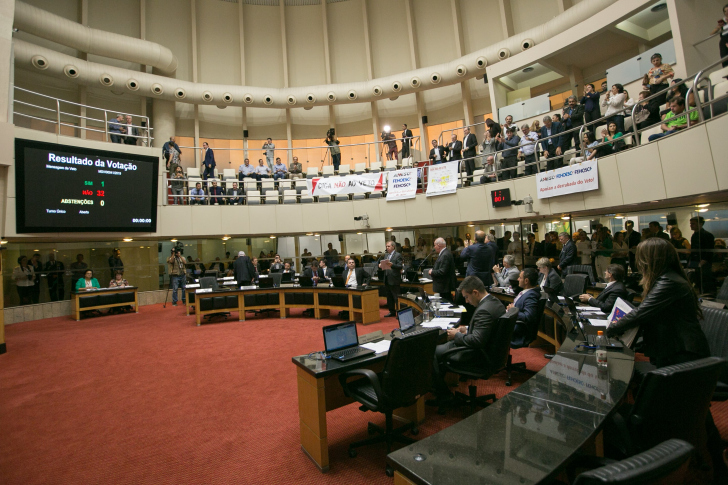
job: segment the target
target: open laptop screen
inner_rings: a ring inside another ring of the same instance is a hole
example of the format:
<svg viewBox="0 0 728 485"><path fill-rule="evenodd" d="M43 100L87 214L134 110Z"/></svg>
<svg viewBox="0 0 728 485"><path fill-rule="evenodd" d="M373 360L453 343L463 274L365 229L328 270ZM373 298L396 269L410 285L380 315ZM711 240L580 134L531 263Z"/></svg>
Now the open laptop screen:
<svg viewBox="0 0 728 485"><path fill-rule="evenodd" d="M327 353L359 345L358 344L358 336L355 322L347 322L339 324L324 327L323 329L325 348Z"/></svg>
<svg viewBox="0 0 728 485"><path fill-rule="evenodd" d="M415 325L415 320L412 307L408 307L398 311L397 315L399 323L400 331L404 332Z"/></svg>

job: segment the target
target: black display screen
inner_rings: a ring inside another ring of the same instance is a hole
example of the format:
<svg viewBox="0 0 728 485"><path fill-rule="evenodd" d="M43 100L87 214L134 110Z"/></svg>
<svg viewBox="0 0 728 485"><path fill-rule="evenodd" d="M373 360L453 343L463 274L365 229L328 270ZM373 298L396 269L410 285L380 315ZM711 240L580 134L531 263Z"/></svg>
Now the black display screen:
<svg viewBox="0 0 728 485"><path fill-rule="evenodd" d="M15 139L16 233L63 232L156 232L158 158L20 139Z"/></svg>
<svg viewBox="0 0 728 485"><path fill-rule="evenodd" d="M509 207L511 204L510 188L495 190L491 191L492 203L493 207Z"/></svg>

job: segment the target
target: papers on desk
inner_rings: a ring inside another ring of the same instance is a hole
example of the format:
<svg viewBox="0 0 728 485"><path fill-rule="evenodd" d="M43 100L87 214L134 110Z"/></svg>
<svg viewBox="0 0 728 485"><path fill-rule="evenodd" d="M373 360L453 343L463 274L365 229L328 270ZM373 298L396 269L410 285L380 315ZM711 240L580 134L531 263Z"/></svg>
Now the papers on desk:
<svg viewBox="0 0 728 485"><path fill-rule="evenodd" d="M372 350L377 354L383 353L388 351L390 346L391 342L390 340L383 340L378 342L373 342L362 344L361 343L361 347Z"/></svg>
<svg viewBox="0 0 728 485"><path fill-rule="evenodd" d="M199 288L200 286L200 284L187 284L186 287L187 289L194 288Z"/></svg>
<svg viewBox="0 0 728 485"><path fill-rule="evenodd" d="M432 279L422 277L424 278L419 278L419 282L422 283L427 283L432 282Z"/></svg>
<svg viewBox="0 0 728 485"><path fill-rule="evenodd" d="M592 326L602 328L607 328L610 322L608 320L596 319L589 319L589 322Z"/></svg>
<svg viewBox="0 0 728 485"><path fill-rule="evenodd" d="M456 323L461 319L457 318L448 318L442 317L440 318L435 318L428 322L423 322L420 326L427 328L440 328L446 331L447 327Z"/></svg>
<svg viewBox="0 0 728 485"><path fill-rule="evenodd" d="M210 293L213 291L212 288L206 288L204 289L198 289L194 292L198 294L201 293Z"/></svg>
<svg viewBox="0 0 728 485"><path fill-rule="evenodd" d="M619 320L627 314L631 312L634 308L622 298L618 298L608 318L608 322L607 329L611 323ZM621 335L621 341L628 347L630 348L636 337L639 327L638 326L628 330Z"/></svg>
<svg viewBox="0 0 728 485"><path fill-rule="evenodd" d="M601 309L597 307L587 306L576 306L577 310L580 312L601 312Z"/></svg>
<svg viewBox="0 0 728 485"><path fill-rule="evenodd" d="M463 306L459 306L456 308L449 308L448 310L453 312L454 313L465 313L466 311L465 307Z"/></svg>

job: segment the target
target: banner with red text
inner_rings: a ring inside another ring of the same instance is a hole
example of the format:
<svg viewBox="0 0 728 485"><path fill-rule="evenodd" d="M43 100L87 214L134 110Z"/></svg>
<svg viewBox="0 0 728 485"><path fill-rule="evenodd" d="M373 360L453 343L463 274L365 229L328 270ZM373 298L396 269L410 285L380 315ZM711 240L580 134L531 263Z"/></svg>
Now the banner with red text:
<svg viewBox="0 0 728 485"><path fill-rule="evenodd" d="M340 194L353 194L381 192L387 189L387 172L381 172L379 173L367 173L337 177L307 179L307 187L311 196L335 195Z"/></svg>
<svg viewBox="0 0 728 485"><path fill-rule="evenodd" d="M595 190L599 188L598 179L597 160L592 160L537 174L537 188L538 198L540 199L580 192Z"/></svg>

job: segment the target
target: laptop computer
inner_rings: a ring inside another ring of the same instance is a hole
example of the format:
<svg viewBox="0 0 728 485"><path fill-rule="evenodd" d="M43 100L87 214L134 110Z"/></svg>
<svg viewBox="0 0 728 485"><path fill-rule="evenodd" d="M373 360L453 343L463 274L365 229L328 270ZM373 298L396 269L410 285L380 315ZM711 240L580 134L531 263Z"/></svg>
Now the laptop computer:
<svg viewBox="0 0 728 485"><path fill-rule="evenodd" d="M345 362L356 358L376 353L373 350L360 347L358 343L358 335L355 321L350 321L323 327L323 333L326 355L330 358L341 362Z"/></svg>
<svg viewBox="0 0 728 485"><path fill-rule="evenodd" d="M565 297L565 300L570 311L573 323L585 343L590 346L596 346L597 335L593 334L587 335L583 320L579 316L575 303L572 298ZM605 335L604 336L606 340L607 349L621 350L625 347L621 342L615 339L611 339Z"/></svg>
<svg viewBox="0 0 728 485"><path fill-rule="evenodd" d="M300 286L303 287L313 287L313 278L306 276L299 276L298 281Z"/></svg>
<svg viewBox="0 0 728 485"><path fill-rule="evenodd" d="M346 287L346 283L343 276L334 276L330 279L334 287L339 288L344 288Z"/></svg>
<svg viewBox="0 0 728 485"><path fill-rule="evenodd" d="M266 289L273 288L275 282L273 278L269 277L260 277L259 280L258 287L262 289Z"/></svg>
<svg viewBox="0 0 728 485"><path fill-rule="evenodd" d="M200 278L200 289L212 289L214 292L219 290L217 279L215 276L208 276Z"/></svg>
<svg viewBox="0 0 728 485"><path fill-rule="evenodd" d="M413 311L412 307L405 307L397 312L397 317L398 319L400 332L404 335L408 336L423 333L433 329L419 326L418 325L420 317L415 317Z"/></svg>
<svg viewBox="0 0 728 485"><path fill-rule="evenodd" d="M281 279L281 283L291 283L293 280L293 274L295 274L291 271L292 272L286 272L282 273Z"/></svg>

